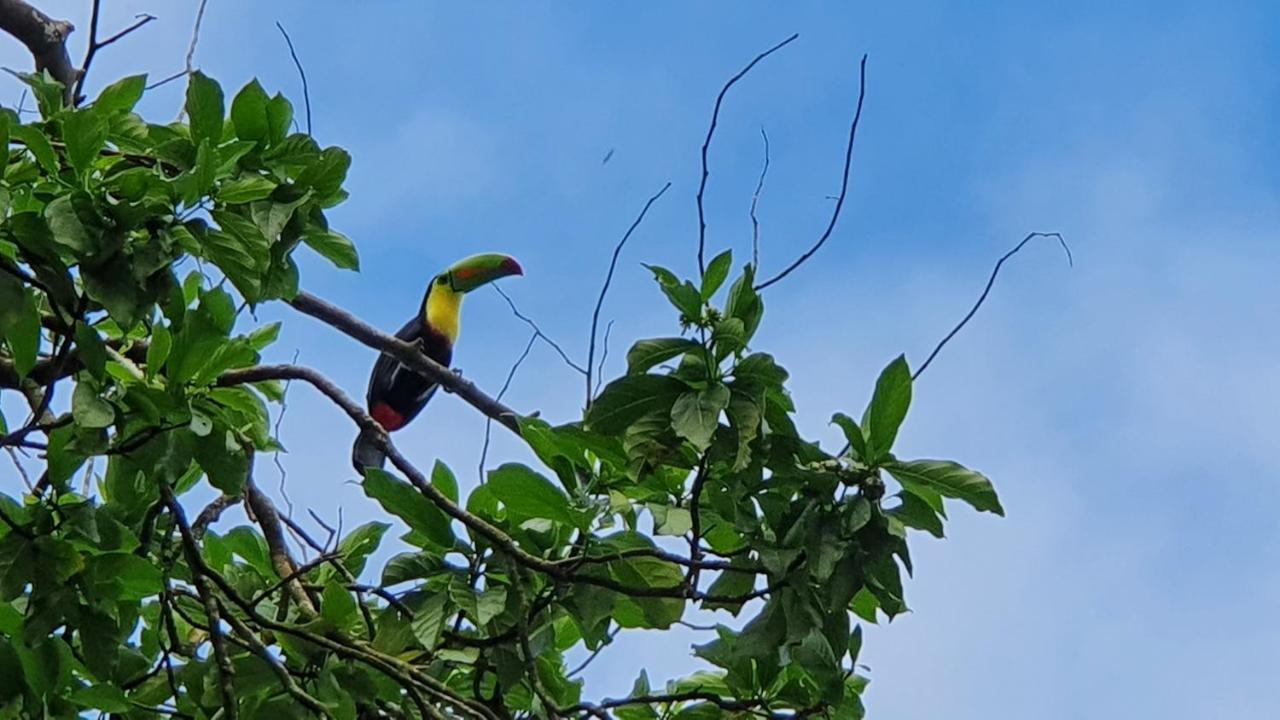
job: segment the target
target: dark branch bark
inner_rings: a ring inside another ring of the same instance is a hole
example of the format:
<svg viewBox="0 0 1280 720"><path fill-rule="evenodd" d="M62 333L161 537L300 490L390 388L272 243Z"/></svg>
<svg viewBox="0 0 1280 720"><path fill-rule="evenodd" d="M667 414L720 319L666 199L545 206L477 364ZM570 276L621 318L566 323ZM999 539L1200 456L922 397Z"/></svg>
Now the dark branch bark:
<svg viewBox="0 0 1280 720"><path fill-rule="evenodd" d="M23 0L0 0L0 28L22 42L34 57L36 71L48 70L53 78L63 83L66 89L68 104L71 104L74 89L81 72L73 65L66 47L67 37L76 29L69 21L55 20Z"/></svg>
<svg viewBox="0 0 1280 720"><path fill-rule="evenodd" d="M322 321L367 346L390 354L406 366L464 400L484 414L519 434L518 413L481 391L472 383L426 356L419 348L380 331L345 311L307 292L300 292L290 303L295 309Z"/></svg>

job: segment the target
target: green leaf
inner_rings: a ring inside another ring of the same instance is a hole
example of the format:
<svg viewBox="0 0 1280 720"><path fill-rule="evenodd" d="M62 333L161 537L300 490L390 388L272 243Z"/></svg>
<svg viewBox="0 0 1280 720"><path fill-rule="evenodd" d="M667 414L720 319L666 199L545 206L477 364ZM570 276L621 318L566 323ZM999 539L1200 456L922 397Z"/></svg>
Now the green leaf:
<svg viewBox="0 0 1280 720"><path fill-rule="evenodd" d="M926 531L938 539L944 537L944 530L942 520L928 502L911 490L906 490L899 494L901 505L885 513L896 518L907 526Z"/></svg>
<svg viewBox="0 0 1280 720"><path fill-rule="evenodd" d="M278 185L269 178L259 175L250 175L223 183L218 189L216 196L219 202L227 204L242 204L269 197Z"/></svg>
<svg viewBox="0 0 1280 720"><path fill-rule="evenodd" d="M863 418L862 427L867 439L864 460L870 464L879 463L891 450L901 424L905 417L911 400L912 384L911 374L904 356L900 355L883 370L877 381L873 396Z"/></svg>
<svg viewBox="0 0 1280 720"><path fill-rule="evenodd" d="M695 322L701 319L703 302L700 291L689 281L680 282L672 272L664 268L647 264L644 266L652 272L661 289L675 308L681 312L682 318L690 322Z"/></svg>
<svg viewBox="0 0 1280 720"><path fill-rule="evenodd" d="M758 435L761 427L762 413L759 404L754 398L734 391L726 411L730 426L736 431L737 445L732 471L740 471L749 465L751 457L751 444Z"/></svg>
<svg viewBox="0 0 1280 720"><path fill-rule="evenodd" d="M75 110L63 119L64 138L70 163L79 175L84 175L105 145L108 132L108 127L104 117L94 108Z"/></svg>
<svg viewBox="0 0 1280 720"><path fill-rule="evenodd" d="M514 463L507 463L490 472L486 486L489 490L510 512L525 518L541 518L576 526L577 520L567 497L549 480L525 465Z"/></svg>
<svg viewBox="0 0 1280 720"><path fill-rule="evenodd" d="M864 586L855 595L851 602L850 609L859 617L864 620L873 624L878 624L876 611L879 607L879 602L874 594Z"/></svg>
<svg viewBox="0 0 1280 720"><path fill-rule="evenodd" d="M413 607L414 615L411 625L414 636L426 649L433 649L438 644L446 616L445 609L447 599L445 593L434 593L420 596L421 600Z"/></svg>
<svg viewBox="0 0 1280 720"><path fill-rule="evenodd" d="M89 428L105 428L111 426L115 419L115 412L111 403L100 397L95 389L91 384L82 381L76 384L72 400L72 414L77 424L82 427Z"/></svg>
<svg viewBox="0 0 1280 720"><path fill-rule="evenodd" d="M737 616L745 603L728 599L746 596L755 590L756 574L749 572L727 570L721 571L718 577L707 590L708 595L721 597L726 599L705 602L702 607L707 610L724 609Z"/></svg>
<svg viewBox="0 0 1280 720"><path fill-rule="evenodd" d="M431 484L448 498L455 503L459 503L459 493L457 480L452 471L443 461L437 460L433 467L431 479Z"/></svg>
<svg viewBox="0 0 1280 720"><path fill-rule="evenodd" d="M707 448L715 431L719 425L720 413L728 407L731 395L729 388L719 382L701 390L684 392L675 402L671 411L672 429L680 436L686 439L701 451Z"/></svg>
<svg viewBox="0 0 1280 720"><path fill-rule="evenodd" d="M386 531L391 525L381 522L369 522L357 528L349 533L343 538L338 547L338 554L341 558L344 566L354 575L358 576L363 570L368 557L376 551Z"/></svg>
<svg viewBox="0 0 1280 720"><path fill-rule="evenodd" d="M310 189L314 191L316 199L326 208L338 197L352 159L347 151L338 147L330 147L322 150L316 160L306 167L298 176L295 183L300 190Z"/></svg>
<svg viewBox="0 0 1280 720"><path fill-rule="evenodd" d="M104 88L93 102L92 107L104 116L108 116L130 112L141 98L145 89L147 74L140 74L126 77Z"/></svg>
<svg viewBox="0 0 1280 720"><path fill-rule="evenodd" d="M854 628L849 637L848 646L849 660L851 665L856 665L862 645L862 628L860 624Z"/></svg>
<svg viewBox="0 0 1280 720"><path fill-rule="evenodd" d="M977 472L950 461L940 460L925 460L903 461L892 459L883 467L908 490L918 486L935 491L946 497L962 500L978 510L1004 515L1004 511L989 479Z"/></svg>
<svg viewBox="0 0 1280 720"><path fill-rule="evenodd" d="M24 145L45 171L56 174L60 168L57 156L49 140L43 131L38 126L10 124L10 133L13 139Z"/></svg>
<svg viewBox="0 0 1280 720"><path fill-rule="evenodd" d="M689 532L692 528L692 516L688 509L664 505L650 505L649 508L654 518L654 535L681 536Z"/></svg>
<svg viewBox="0 0 1280 720"><path fill-rule="evenodd" d="M102 379L107 361L107 355L104 343L96 330L91 326L85 323L76 323L75 332L75 338L77 355L86 369L96 378Z"/></svg>
<svg viewBox="0 0 1280 720"><path fill-rule="evenodd" d="M359 258L354 245L350 239L340 233L318 228L311 228L303 237L304 242L310 247L340 269L359 270Z"/></svg>
<svg viewBox="0 0 1280 720"><path fill-rule="evenodd" d="M336 628L344 628L354 619L357 611L357 603L351 592L344 587L337 579L332 579L325 586L321 600L321 618Z"/></svg>
<svg viewBox="0 0 1280 720"><path fill-rule="evenodd" d="M714 258L707 266L702 281L701 298L704 302L709 300L723 284L727 278L732 262L732 250L726 250Z"/></svg>
<svg viewBox="0 0 1280 720"><path fill-rule="evenodd" d="M150 342L147 349L146 360L146 373L148 378L153 378L163 366L169 355L172 347L172 335L166 325L155 324L153 328Z"/></svg>
<svg viewBox="0 0 1280 720"><path fill-rule="evenodd" d="M128 713L135 709L122 690L112 685L104 684L99 684L81 688L71 693L69 699L75 704L82 707L95 709L110 713Z"/></svg>
<svg viewBox="0 0 1280 720"><path fill-rule="evenodd" d="M637 375L623 377L608 384L594 402L586 416L586 425L588 430L608 435L620 434L638 419L651 413L668 411L681 393L688 389L684 383L675 378L659 375Z"/></svg>
<svg viewBox="0 0 1280 720"><path fill-rule="evenodd" d="M113 552L92 557L89 573L93 590L98 598L109 598L119 602L138 602L146 598L158 595L163 589L164 578L160 568L155 564L132 553L124 552Z"/></svg>
<svg viewBox="0 0 1280 720"><path fill-rule="evenodd" d="M256 141L267 137L270 129L267 107L269 102L269 97L257 79L253 79L238 92L232 102L230 115L237 137L244 140Z"/></svg>
<svg viewBox="0 0 1280 720"><path fill-rule="evenodd" d="M25 376L34 368L38 359L41 327L38 307L28 291L23 287L20 281L8 274L0 272L0 333L6 341L11 352L15 368L20 376Z"/></svg>
<svg viewBox="0 0 1280 720"><path fill-rule="evenodd" d="M46 205L44 215L53 236L54 241L80 255L87 255L96 251L102 232L101 220L96 218L92 199L85 193L78 191L57 197Z"/></svg>
<svg viewBox="0 0 1280 720"><path fill-rule="evenodd" d="M835 413L832 417L831 423L839 425L856 459L865 460L867 453L865 436L862 430L852 418L842 413Z"/></svg>
<svg viewBox="0 0 1280 720"><path fill-rule="evenodd" d="M402 519L412 529L437 546L447 549L454 547L455 539L448 516L410 484L378 468L368 468L362 485L366 495L378 501L383 509Z"/></svg>
<svg viewBox="0 0 1280 720"><path fill-rule="evenodd" d="M286 137L293 118L293 110L292 105L282 94L278 93L269 100L267 107L268 129L270 143L275 144L283 141Z"/></svg>
<svg viewBox="0 0 1280 720"><path fill-rule="evenodd" d="M231 432L216 428L205 437L199 437L194 448L194 458L207 475L210 482L214 487L231 496L238 496L244 488L249 468L249 458L243 447L238 443Z"/></svg>
<svg viewBox="0 0 1280 720"><path fill-rule="evenodd" d="M66 98L66 91L63 83L55 79L47 69L33 73L8 71L31 88L42 117L47 120L51 118L64 107Z"/></svg>
<svg viewBox="0 0 1280 720"><path fill-rule="evenodd" d="M747 345L754 335L763 316L764 308L763 300L753 288L754 278L754 270L749 264L744 267L743 273L731 287L726 301L725 310L727 316L738 319L743 322L744 333L742 342Z"/></svg>
<svg viewBox="0 0 1280 720"><path fill-rule="evenodd" d="M641 340L635 343L627 353L628 373L634 375L644 373L653 367L665 361L687 352L692 351L701 347L697 342L687 338L671 337Z"/></svg>
<svg viewBox="0 0 1280 720"><path fill-rule="evenodd" d="M187 90L185 107L190 126L191 142L197 148L206 138L214 148L221 142L224 116L224 95L218 83L197 70L191 75Z"/></svg>

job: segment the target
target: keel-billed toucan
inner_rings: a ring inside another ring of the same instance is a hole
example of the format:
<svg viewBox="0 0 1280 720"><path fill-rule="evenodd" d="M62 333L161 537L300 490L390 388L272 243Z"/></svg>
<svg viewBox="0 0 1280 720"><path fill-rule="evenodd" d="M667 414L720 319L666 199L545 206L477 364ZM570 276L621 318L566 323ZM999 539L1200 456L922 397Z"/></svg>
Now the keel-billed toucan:
<svg viewBox="0 0 1280 720"><path fill-rule="evenodd" d="M473 256L460 261L433 278L424 296L419 312L396 333L396 337L406 342L418 344L426 355L445 367L449 366L460 325L460 306L466 293L502 277L522 274L522 268L514 258L502 254L488 253ZM371 373L367 394L367 405L370 416L389 432L397 430L413 420L437 390L438 384L412 371L390 355L383 353L378 358ZM385 456L368 433L362 432L353 446L352 463L359 473L367 467L383 467Z"/></svg>

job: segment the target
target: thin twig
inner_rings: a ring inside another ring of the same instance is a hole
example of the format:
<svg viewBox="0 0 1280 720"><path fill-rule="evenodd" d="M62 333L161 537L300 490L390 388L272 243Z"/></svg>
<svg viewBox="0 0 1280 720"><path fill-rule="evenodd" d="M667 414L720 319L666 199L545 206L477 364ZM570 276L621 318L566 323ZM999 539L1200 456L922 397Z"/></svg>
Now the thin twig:
<svg viewBox="0 0 1280 720"><path fill-rule="evenodd" d="M607 274L593 312L590 337L586 367L586 388L587 392L586 407L589 408L593 400L592 365L594 361L599 316L607 293L611 285L612 280L621 251L633 233L643 220L649 209L670 187L671 183L667 182L657 193L650 197L638 215L615 247L612 256Z"/></svg>
<svg viewBox="0 0 1280 720"><path fill-rule="evenodd" d="M100 11L100 0L93 0L90 24L90 35L88 48L80 69L74 90L74 97L77 103L83 98L82 92L92 61L98 51L112 44L156 19L153 15L142 13L134 17L138 19L131 25L102 41L97 40Z"/></svg>
<svg viewBox="0 0 1280 720"><path fill-rule="evenodd" d="M289 35L281 23L277 21L275 24L286 41L291 57L300 76L303 92L305 111L307 125L306 128L307 135L312 135L312 116L307 77L304 69L297 55L293 44Z"/></svg>
<svg viewBox="0 0 1280 720"><path fill-rule="evenodd" d="M962 330L965 326L975 315L985 301L994 284L1003 264L1022 249L1031 240L1037 238L1056 238L1066 254L1070 267L1074 265L1072 255L1069 247L1060 233L1056 232L1032 232L997 261L979 298L959 323L940 341L922 364L915 372L912 377L914 381L925 371L947 343Z"/></svg>
<svg viewBox="0 0 1280 720"><path fill-rule="evenodd" d="M598 393L603 383L604 375L604 368L609 355L611 331L615 321L611 319L607 324L602 341L603 348L600 361L597 367L597 376L595 389L593 396Z"/></svg>
<svg viewBox="0 0 1280 720"><path fill-rule="evenodd" d="M201 0L198 7L196 17L194 22L191 40L185 58L185 74L190 75L195 71L194 64L194 57L198 43L201 26L207 2L207 0Z"/></svg>
<svg viewBox="0 0 1280 720"><path fill-rule="evenodd" d="M608 633L605 640L593 651L589 655L583 662L566 674L566 679L571 679L586 670L605 648L609 646L620 632L621 628L616 627Z"/></svg>
<svg viewBox="0 0 1280 720"><path fill-rule="evenodd" d="M541 333L535 329L522 352L511 367L505 381L496 397L500 401L508 390L518 370L530 353L533 346L539 337ZM480 482L484 483L486 462L491 436L492 418L486 417L484 439L478 468Z"/></svg>
<svg viewBox="0 0 1280 720"><path fill-rule="evenodd" d="M553 348L566 364L579 373L586 374L587 370L571 359L561 346L543 332L534 320L522 313L511 298L501 288L497 283L490 286L506 300L513 314L529 326L535 333L535 337L541 339L552 348Z"/></svg>
<svg viewBox="0 0 1280 720"><path fill-rule="evenodd" d="M286 484L288 473L280 458L281 452L278 448L273 453L273 463L279 474L278 490L286 505L286 516L292 517L294 506L287 491ZM273 432L274 438L278 446L281 434L281 425L288 408L287 400L290 387L292 381L285 381L281 394L280 408L275 421ZM290 363L296 364L300 355L300 351L296 349Z"/></svg>
<svg viewBox="0 0 1280 720"><path fill-rule="evenodd" d="M753 194L749 213L752 224L752 263L753 269L759 270L759 224L756 211L769 167L770 161L770 145L768 136L762 124L760 131L763 140L764 154L763 164L756 188Z"/></svg>
<svg viewBox="0 0 1280 720"><path fill-rule="evenodd" d="M701 178L696 199L699 223L698 261L700 276L705 274L705 244L706 226L703 200L709 175L708 162L708 152L718 121L719 112L724 98L731 87L743 77L758 63L773 53L797 39L800 35L796 33L758 55L741 70L726 82L717 97L709 126L701 151Z"/></svg>
<svg viewBox="0 0 1280 720"><path fill-rule="evenodd" d="M771 279L756 285L754 289L758 292L780 281L804 263L823 246L833 231L841 213L846 197L852 158L859 123L862 111L866 88L866 71L867 55L864 54L860 62L858 99L854 116L850 126L840 190L828 225L816 243L790 265Z"/></svg>

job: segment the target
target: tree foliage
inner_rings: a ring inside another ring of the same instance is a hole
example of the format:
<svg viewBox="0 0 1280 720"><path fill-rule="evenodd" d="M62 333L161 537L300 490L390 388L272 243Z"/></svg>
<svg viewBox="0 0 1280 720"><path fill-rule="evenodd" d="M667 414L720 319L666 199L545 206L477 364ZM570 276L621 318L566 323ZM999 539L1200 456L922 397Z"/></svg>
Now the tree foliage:
<svg viewBox="0 0 1280 720"><path fill-rule="evenodd" d="M911 530L943 536L944 498L1003 513L988 479L951 461L898 459L893 448L912 399L912 375L901 356L887 364L861 417L834 416L848 444L825 449L798 431L785 368L753 341L766 313L753 268L722 252L692 280L651 265L658 292L674 309L673 335L634 342L625 374L607 383L580 418L562 422L520 415L517 429L539 464L504 463L465 497L447 465L422 474L394 453L391 471L369 471L362 489L388 516L318 545L318 559L299 563L281 531L281 518L251 479L255 453L277 449L268 411L292 371L258 363L280 328L257 323L247 309L299 296L294 252L304 244L340 268L358 268L355 246L326 222L325 211L342 201L349 154L291 131L292 105L253 81L228 98L215 81L197 72L189 78L183 122L151 124L133 112L146 80L126 77L82 107L64 107L64 88L46 75L25 76L42 112L33 123L0 112L0 139L9 148L0 193L0 386L27 396L31 421L0 420L0 446L37 453L44 472L24 493L0 496L0 716L76 718L91 710L123 717L545 717L698 718L765 716L862 717L859 625L903 613ZM656 687L642 672L629 698L589 699L564 660L574 650L603 651L618 631L669 629L699 607L726 620L693 649L707 669ZM376 569L368 562L390 531L411 547ZM243 498L255 523L222 529L217 513ZM301 374L364 424L371 421L321 377ZM204 510L189 506L193 489L207 483L223 496Z"/></svg>

